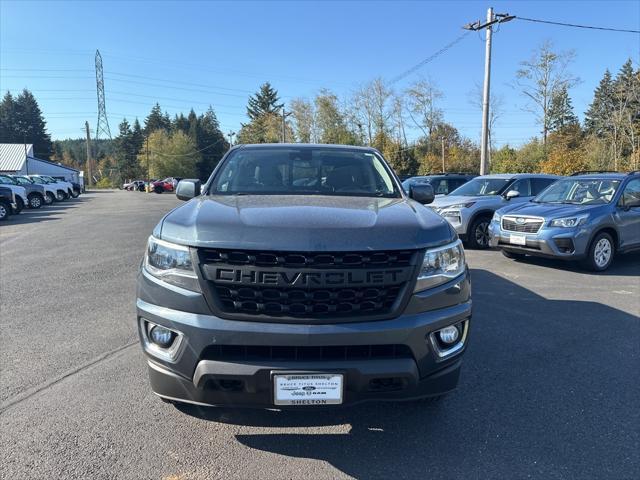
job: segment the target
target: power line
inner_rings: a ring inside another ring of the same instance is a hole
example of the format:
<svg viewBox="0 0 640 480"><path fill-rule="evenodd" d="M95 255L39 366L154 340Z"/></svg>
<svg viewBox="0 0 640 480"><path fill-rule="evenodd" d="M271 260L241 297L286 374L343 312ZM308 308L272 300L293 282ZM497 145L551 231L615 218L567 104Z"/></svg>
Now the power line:
<svg viewBox="0 0 640 480"><path fill-rule="evenodd" d="M425 65L431 62L461 41L471 32L467 31L449 43L433 54L414 66L397 76L392 79L389 83L390 86L405 78L421 68Z"/></svg>
<svg viewBox="0 0 640 480"><path fill-rule="evenodd" d="M582 25L559 22L528 18L524 17L516 16L515 18L519 20L527 21L531 22L549 24L560 26L564 26L568 27L590 29L598 30L619 32L630 33L635 33L640 34L640 30L624 29Z"/></svg>

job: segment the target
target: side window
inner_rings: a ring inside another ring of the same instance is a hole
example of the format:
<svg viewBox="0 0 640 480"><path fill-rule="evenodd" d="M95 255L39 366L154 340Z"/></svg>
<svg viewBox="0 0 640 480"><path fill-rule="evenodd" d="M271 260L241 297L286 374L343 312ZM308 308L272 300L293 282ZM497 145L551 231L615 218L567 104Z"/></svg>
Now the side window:
<svg viewBox="0 0 640 480"><path fill-rule="evenodd" d="M519 192L521 197L527 197L531 196L531 188L529 179L520 179L513 183L507 190L507 192L511 190L515 190Z"/></svg>
<svg viewBox="0 0 640 480"><path fill-rule="evenodd" d="M449 191L447 182L449 182L445 179L440 179L434 186L434 190L435 194L448 194Z"/></svg>
<svg viewBox="0 0 640 480"><path fill-rule="evenodd" d="M629 207L640 207L640 179L635 179L630 181L624 189L622 197L623 205Z"/></svg>
<svg viewBox="0 0 640 480"><path fill-rule="evenodd" d="M543 191L547 187L556 181L556 179L549 178L531 178L532 190L532 195L537 195Z"/></svg>

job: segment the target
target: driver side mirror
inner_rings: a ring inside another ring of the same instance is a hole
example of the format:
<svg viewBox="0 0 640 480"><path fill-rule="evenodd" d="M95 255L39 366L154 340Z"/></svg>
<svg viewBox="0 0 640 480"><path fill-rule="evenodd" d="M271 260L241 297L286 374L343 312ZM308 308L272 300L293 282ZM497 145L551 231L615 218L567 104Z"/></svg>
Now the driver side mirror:
<svg viewBox="0 0 640 480"><path fill-rule="evenodd" d="M505 194L505 198L507 201L520 196L520 192L519 192L516 190L510 190Z"/></svg>
<svg viewBox="0 0 640 480"><path fill-rule="evenodd" d="M410 186L409 196L414 200L422 204L429 204L433 202L435 198L434 187L430 184L418 184Z"/></svg>
<svg viewBox="0 0 640 480"><path fill-rule="evenodd" d="M178 199L183 200L189 200L195 197L200 195L201 191L201 181L198 179L184 179L179 182L176 188L176 195Z"/></svg>

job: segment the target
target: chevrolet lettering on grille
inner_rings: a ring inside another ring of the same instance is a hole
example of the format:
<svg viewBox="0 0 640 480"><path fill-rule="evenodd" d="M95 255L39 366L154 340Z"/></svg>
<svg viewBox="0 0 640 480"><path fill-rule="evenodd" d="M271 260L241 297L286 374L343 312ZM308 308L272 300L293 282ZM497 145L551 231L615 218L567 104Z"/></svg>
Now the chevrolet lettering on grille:
<svg viewBox="0 0 640 480"><path fill-rule="evenodd" d="M394 285L403 283L409 280L414 267L385 269L359 269L332 271L322 271L283 269L261 269L205 266L208 279L220 284L278 286L285 287L308 287L315 288L347 287L386 285Z"/></svg>

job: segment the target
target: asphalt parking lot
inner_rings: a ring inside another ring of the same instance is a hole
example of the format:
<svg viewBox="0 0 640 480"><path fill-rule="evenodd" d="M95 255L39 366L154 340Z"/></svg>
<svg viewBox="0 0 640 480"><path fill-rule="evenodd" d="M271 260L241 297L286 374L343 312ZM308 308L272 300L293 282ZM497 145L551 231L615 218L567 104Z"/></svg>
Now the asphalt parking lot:
<svg viewBox="0 0 640 480"><path fill-rule="evenodd" d="M0 226L0 381L0 476L8 479L61 478L150 478L161 479L240 478L536 478L551 479L592 478L631 479L640 477L640 255L619 257L608 273L596 276L569 265L545 260L511 261L496 252L467 251L474 284L474 315L470 341L458 390L438 403L369 404L349 409L291 412L190 408L179 409L161 402L149 389L145 364L135 331L135 277L148 234L164 213L178 204L175 196L101 190L55 206L23 213Z"/></svg>

